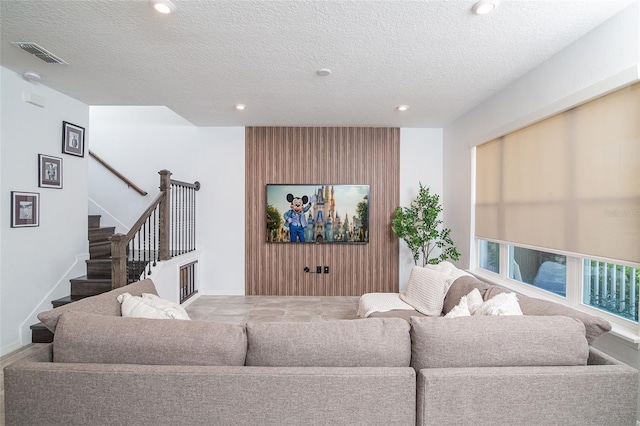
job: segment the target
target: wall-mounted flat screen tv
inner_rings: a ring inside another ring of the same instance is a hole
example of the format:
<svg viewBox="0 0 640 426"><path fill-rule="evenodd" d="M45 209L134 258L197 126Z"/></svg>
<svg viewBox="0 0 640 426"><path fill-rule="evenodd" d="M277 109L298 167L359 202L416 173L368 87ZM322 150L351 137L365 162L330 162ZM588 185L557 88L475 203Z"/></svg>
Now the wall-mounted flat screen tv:
<svg viewBox="0 0 640 426"><path fill-rule="evenodd" d="M282 243L320 243L363 244L369 242L369 185L311 185L267 184L266 207L267 227L267 242Z"/></svg>

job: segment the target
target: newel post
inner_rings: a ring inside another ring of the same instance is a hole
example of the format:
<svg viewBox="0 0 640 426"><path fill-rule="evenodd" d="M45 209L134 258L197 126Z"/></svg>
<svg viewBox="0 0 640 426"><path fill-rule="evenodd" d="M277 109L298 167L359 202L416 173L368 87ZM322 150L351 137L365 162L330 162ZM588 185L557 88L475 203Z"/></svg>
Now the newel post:
<svg viewBox="0 0 640 426"><path fill-rule="evenodd" d="M110 238L111 242L111 255L112 289L120 288L127 284L127 256L126 252L127 240L127 236L122 234L115 234Z"/></svg>
<svg viewBox="0 0 640 426"><path fill-rule="evenodd" d="M170 178L172 174L169 170L162 170L159 172L160 176L160 190L164 195L163 199L160 201L159 210L159 260L170 260L170 252L169 248L170 244L170 212L171 190Z"/></svg>

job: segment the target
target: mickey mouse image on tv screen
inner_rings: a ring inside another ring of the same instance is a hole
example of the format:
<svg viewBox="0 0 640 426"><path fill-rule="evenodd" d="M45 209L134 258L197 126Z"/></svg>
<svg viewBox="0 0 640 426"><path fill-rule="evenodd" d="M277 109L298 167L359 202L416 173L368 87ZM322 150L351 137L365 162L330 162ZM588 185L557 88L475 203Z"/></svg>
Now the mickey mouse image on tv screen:
<svg viewBox="0 0 640 426"><path fill-rule="evenodd" d="M284 213L284 226L289 229L291 243L296 241L305 242L304 230L307 225L307 220L305 215L310 209L316 196L312 196L311 199L306 195L300 197L296 197L292 194L287 194L286 198L289 203L290 201L290 210Z"/></svg>

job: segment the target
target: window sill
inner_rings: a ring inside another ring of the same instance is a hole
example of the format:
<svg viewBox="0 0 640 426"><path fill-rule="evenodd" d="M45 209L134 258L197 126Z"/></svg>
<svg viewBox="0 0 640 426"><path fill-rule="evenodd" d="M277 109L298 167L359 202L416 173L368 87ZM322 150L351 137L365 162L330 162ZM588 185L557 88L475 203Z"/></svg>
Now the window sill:
<svg viewBox="0 0 640 426"><path fill-rule="evenodd" d="M631 332L625 329L614 324L612 324L612 328L610 332L613 335L625 341L625 342L633 344L636 349L640 349L640 336Z"/></svg>

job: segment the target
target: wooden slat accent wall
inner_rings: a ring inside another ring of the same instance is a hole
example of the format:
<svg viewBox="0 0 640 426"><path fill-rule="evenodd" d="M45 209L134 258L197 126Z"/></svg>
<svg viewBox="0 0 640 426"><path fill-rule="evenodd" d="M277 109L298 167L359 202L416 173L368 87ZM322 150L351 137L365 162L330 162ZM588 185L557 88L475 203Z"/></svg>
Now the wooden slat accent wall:
<svg viewBox="0 0 640 426"><path fill-rule="evenodd" d="M399 288L399 263L398 259L399 241L391 231L391 219L395 209L399 204L399 166L400 132L398 128L274 127L247 127L245 136L246 180L246 197L247 201L245 239L246 254L245 295L359 295L370 292L397 292ZM369 221L370 241L364 245L273 243L266 243L266 184L357 184L370 185ZM305 265L315 271L316 266L329 266L330 274L304 273Z"/></svg>

